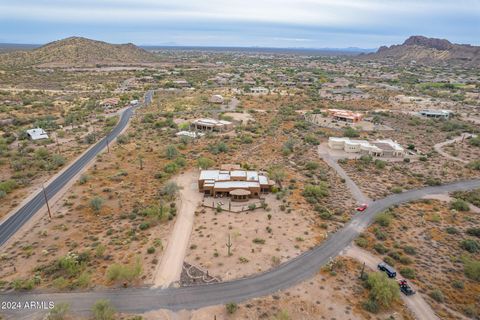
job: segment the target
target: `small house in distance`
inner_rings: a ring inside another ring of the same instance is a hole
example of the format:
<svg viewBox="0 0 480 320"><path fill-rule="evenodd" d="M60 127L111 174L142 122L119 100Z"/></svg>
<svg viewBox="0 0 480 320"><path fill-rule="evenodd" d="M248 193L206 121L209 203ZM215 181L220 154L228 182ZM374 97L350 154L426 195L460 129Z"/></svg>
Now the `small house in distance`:
<svg viewBox="0 0 480 320"><path fill-rule="evenodd" d="M113 108L117 107L120 101L120 99L118 98L109 98L102 100L100 103L101 106L105 109Z"/></svg>
<svg viewBox="0 0 480 320"><path fill-rule="evenodd" d="M419 115L429 118L444 119L449 119L453 114L454 113L450 110L421 110L419 113Z"/></svg>
<svg viewBox="0 0 480 320"><path fill-rule="evenodd" d="M263 87L253 87L251 88L250 89L250 93L258 95L268 94L269 92L269 90L267 88Z"/></svg>
<svg viewBox="0 0 480 320"><path fill-rule="evenodd" d="M224 99L222 95L213 95L209 98L209 102L211 103L218 104L222 104L224 103Z"/></svg>
<svg viewBox="0 0 480 320"><path fill-rule="evenodd" d="M212 119L210 118L202 118L193 121L190 126L190 130L209 131L223 132L231 130L233 127L233 123L229 121Z"/></svg>
<svg viewBox="0 0 480 320"><path fill-rule="evenodd" d="M49 138L46 132L41 128L36 128L32 129L26 130L26 132L28 136L31 140L38 140L47 139Z"/></svg>
<svg viewBox="0 0 480 320"><path fill-rule="evenodd" d="M275 182L271 180L263 173L256 171L244 170L239 167L241 166L230 165L232 166L222 166L220 170L202 170L198 182L199 191L203 193L207 196L220 197L230 197L232 201L246 201L251 198L259 198L261 193L266 193L271 191L271 189Z"/></svg>
<svg viewBox="0 0 480 320"><path fill-rule="evenodd" d="M327 109L327 114L335 120L340 121L351 123L355 123L361 121L363 118L363 114L354 112L348 110L334 109Z"/></svg>

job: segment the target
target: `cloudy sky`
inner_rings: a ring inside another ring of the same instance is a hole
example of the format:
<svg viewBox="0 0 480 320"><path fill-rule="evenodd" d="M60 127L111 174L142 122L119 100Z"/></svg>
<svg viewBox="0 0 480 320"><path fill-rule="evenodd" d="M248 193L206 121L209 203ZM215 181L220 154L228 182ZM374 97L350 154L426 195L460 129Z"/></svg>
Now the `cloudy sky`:
<svg viewBox="0 0 480 320"><path fill-rule="evenodd" d="M265 0L71 0L0 0L0 42L40 44L75 35L116 43L132 42L141 45L243 46L320 48L325 47L351 47L374 48L384 44L402 43L409 35L423 35L448 39L454 42L480 45L480 0Z"/></svg>

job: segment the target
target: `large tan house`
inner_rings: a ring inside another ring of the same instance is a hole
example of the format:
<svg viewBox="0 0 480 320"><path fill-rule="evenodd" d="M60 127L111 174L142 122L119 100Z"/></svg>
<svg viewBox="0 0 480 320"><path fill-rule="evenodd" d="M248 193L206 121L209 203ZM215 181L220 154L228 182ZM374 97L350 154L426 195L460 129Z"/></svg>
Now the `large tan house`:
<svg viewBox="0 0 480 320"><path fill-rule="evenodd" d="M251 198L259 198L262 193L270 192L272 187L275 183L274 181L269 179L264 173L256 171L244 170L237 166L223 167L219 170L202 170L198 182L199 191L208 196L219 197L230 197L234 201L245 201Z"/></svg>

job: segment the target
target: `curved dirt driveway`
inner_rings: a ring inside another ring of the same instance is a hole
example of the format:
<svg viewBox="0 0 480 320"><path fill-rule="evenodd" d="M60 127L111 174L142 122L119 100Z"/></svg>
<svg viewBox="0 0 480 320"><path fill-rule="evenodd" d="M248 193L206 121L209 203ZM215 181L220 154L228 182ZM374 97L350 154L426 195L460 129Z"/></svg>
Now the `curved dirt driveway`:
<svg viewBox="0 0 480 320"><path fill-rule="evenodd" d="M442 142L434 145L434 150L444 157L451 160L461 162L467 165L468 161L465 160L451 155L446 152L442 149L444 146L452 144L463 140L470 137L476 137L476 135L471 134L467 133L463 133L462 135L453 139Z"/></svg>

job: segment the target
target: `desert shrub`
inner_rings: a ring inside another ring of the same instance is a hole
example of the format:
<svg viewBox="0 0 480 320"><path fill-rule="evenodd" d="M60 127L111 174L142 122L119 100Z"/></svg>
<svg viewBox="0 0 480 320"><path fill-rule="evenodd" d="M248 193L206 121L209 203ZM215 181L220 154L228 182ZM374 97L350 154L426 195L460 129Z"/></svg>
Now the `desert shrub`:
<svg viewBox="0 0 480 320"><path fill-rule="evenodd" d="M480 170L480 160L475 160L468 163L467 167L472 169L475 170Z"/></svg>
<svg viewBox="0 0 480 320"><path fill-rule="evenodd" d="M480 136L479 136L469 139L469 143L470 145L480 147Z"/></svg>
<svg viewBox="0 0 480 320"><path fill-rule="evenodd" d="M437 186L442 184L440 183L442 183L440 179L431 177L428 177L425 181L426 184L430 186Z"/></svg>
<svg viewBox="0 0 480 320"><path fill-rule="evenodd" d="M430 297L436 301L440 303L444 302L444 296L441 290L439 289L433 289L429 294Z"/></svg>
<svg viewBox="0 0 480 320"><path fill-rule="evenodd" d="M366 238L362 237L358 237L355 241L356 245L360 247L365 248L368 246L368 240Z"/></svg>
<svg viewBox="0 0 480 320"><path fill-rule="evenodd" d="M343 136L346 137L352 138L359 137L360 135L358 131L351 127L346 127L343 132Z"/></svg>
<svg viewBox="0 0 480 320"><path fill-rule="evenodd" d="M376 223L383 227L387 227L390 225L392 218L391 214L388 212L383 212L379 214L378 214L375 219L375 223Z"/></svg>
<svg viewBox="0 0 480 320"><path fill-rule="evenodd" d="M165 156L170 160L174 159L179 155L179 151L177 150L175 146L171 145L168 145L165 151Z"/></svg>
<svg viewBox="0 0 480 320"><path fill-rule="evenodd" d="M175 173L178 169L177 163L171 162L164 166L164 171L169 174L171 174Z"/></svg>
<svg viewBox="0 0 480 320"><path fill-rule="evenodd" d="M455 199L457 200L452 201L450 205L450 208L458 211L468 211L470 210L469 205L466 201L459 199Z"/></svg>
<svg viewBox="0 0 480 320"><path fill-rule="evenodd" d="M466 258L464 258L464 272L466 276L470 279L477 281L480 281L480 261Z"/></svg>
<svg viewBox="0 0 480 320"><path fill-rule="evenodd" d="M464 285L463 281L458 280L454 280L452 283L452 287L456 288L457 289L464 289Z"/></svg>
<svg viewBox="0 0 480 320"><path fill-rule="evenodd" d="M133 264L129 265L125 265L116 263L111 265L107 268L106 274L109 281L131 281L139 277L142 272L142 268L141 261L138 257Z"/></svg>
<svg viewBox="0 0 480 320"><path fill-rule="evenodd" d="M368 299L362 303L363 308L367 311L371 313L378 313L379 309L380 309L379 306L376 301L372 300L373 299Z"/></svg>
<svg viewBox="0 0 480 320"><path fill-rule="evenodd" d="M98 213L101 209L103 205L104 201L101 197L94 197L94 198L90 200L90 206L93 211Z"/></svg>
<svg viewBox="0 0 480 320"><path fill-rule="evenodd" d="M374 162L377 169L384 169L386 165L386 162L382 160L376 159L375 162Z"/></svg>
<svg viewBox="0 0 480 320"><path fill-rule="evenodd" d="M166 183L164 187L161 189L160 194L160 195L165 197L169 199L174 199L180 189L180 188L175 182L171 181L171 182Z"/></svg>
<svg viewBox="0 0 480 320"><path fill-rule="evenodd" d="M150 247L147 249L147 253L149 254L153 254L155 251L156 250L155 247Z"/></svg>
<svg viewBox="0 0 480 320"><path fill-rule="evenodd" d="M389 308L393 302L399 298L399 289L398 285L395 280L392 280L387 277L385 273L377 272L369 273L366 282L367 288L371 289L370 290L370 300L375 302L381 308Z"/></svg>
<svg viewBox="0 0 480 320"><path fill-rule="evenodd" d="M415 271L413 269L409 268L405 267L407 268L401 268L400 270L400 274L404 277L408 279L415 279Z"/></svg>
<svg viewBox="0 0 480 320"><path fill-rule="evenodd" d="M467 234L471 236L480 237L480 228L476 227L471 227L473 228L468 228L466 231Z"/></svg>
<svg viewBox="0 0 480 320"><path fill-rule="evenodd" d="M122 134L117 137L117 143L118 143L122 145L127 144L129 141L129 137L127 135L123 134Z"/></svg>
<svg viewBox="0 0 480 320"><path fill-rule="evenodd" d="M260 238L256 238L252 240L253 243L258 244L265 244L265 240Z"/></svg>
<svg viewBox="0 0 480 320"><path fill-rule="evenodd" d="M200 168L203 169L207 169L211 167L215 164L215 161L209 158L203 157L201 157L197 159L197 163Z"/></svg>
<svg viewBox="0 0 480 320"><path fill-rule="evenodd" d="M108 300L103 299L101 300L96 301L92 309L93 314L95 320L114 320L115 310Z"/></svg>
<svg viewBox="0 0 480 320"><path fill-rule="evenodd" d="M295 141L291 138L285 142L282 147L282 154L285 156L289 155L294 152L295 145Z"/></svg>
<svg viewBox="0 0 480 320"><path fill-rule="evenodd" d="M320 164L318 162L312 161L310 161L306 163L305 166L306 169L311 171L316 170L319 168Z"/></svg>
<svg viewBox="0 0 480 320"><path fill-rule="evenodd" d="M230 302L232 303L227 303L225 306L228 314L232 314L236 312L238 308L238 305L236 303Z"/></svg>
<svg viewBox="0 0 480 320"><path fill-rule="evenodd" d="M319 141L314 134L310 134L306 135L304 139L306 143L308 143L314 145L318 145L320 142Z"/></svg>
<svg viewBox="0 0 480 320"><path fill-rule="evenodd" d="M79 179L79 184L82 185L86 183L90 180L90 176L86 175L81 175Z"/></svg>
<svg viewBox="0 0 480 320"><path fill-rule="evenodd" d="M454 227L448 227L444 230L449 234L457 234L459 233L457 229Z"/></svg>
<svg viewBox="0 0 480 320"><path fill-rule="evenodd" d="M471 253L475 253L479 251L480 250L480 246L478 242L472 239L465 239L460 242L460 247L465 250Z"/></svg>
<svg viewBox="0 0 480 320"><path fill-rule="evenodd" d="M91 277L90 273L86 272L82 272L75 282L75 284L77 287L84 288L88 287L90 284Z"/></svg>
<svg viewBox="0 0 480 320"><path fill-rule="evenodd" d="M375 236L377 239L382 241L387 239L387 234L384 232L379 228L374 228L374 232Z"/></svg>
<svg viewBox="0 0 480 320"><path fill-rule="evenodd" d="M57 303L59 304L55 304L54 308L50 310L48 314L46 319L49 320L64 320L69 312L70 306L68 303Z"/></svg>
<svg viewBox="0 0 480 320"><path fill-rule="evenodd" d="M400 187L392 187L391 190L392 193L398 193L396 194L403 192L403 189Z"/></svg>
<svg viewBox="0 0 480 320"><path fill-rule="evenodd" d="M210 145L209 146L209 150L211 153L216 155L221 153L225 153L229 151L229 149L227 145L223 142L221 142L215 145L214 144Z"/></svg>
<svg viewBox="0 0 480 320"><path fill-rule="evenodd" d="M373 248L380 254L386 254L384 253L388 252L388 250L384 245L380 243L376 243Z"/></svg>
<svg viewBox="0 0 480 320"><path fill-rule="evenodd" d="M325 182L321 181L318 185L312 185L310 184L305 186L304 190L301 194L306 198L308 202L312 203L316 203L317 202L322 198L327 196L328 194L328 186Z"/></svg>
<svg viewBox="0 0 480 320"><path fill-rule="evenodd" d="M9 180L8 180L0 182L0 191L2 191L6 194L7 194L14 190L18 186L16 181L11 179Z"/></svg>
<svg viewBox="0 0 480 320"><path fill-rule="evenodd" d="M410 255L414 255L416 254L416 250L415 247L411 246L406 246L402 249L404 249L404 252Z"/></svg>

